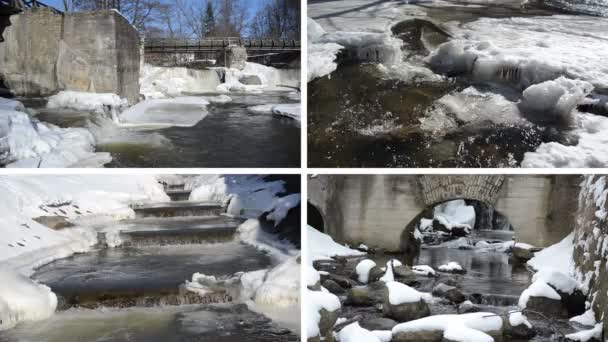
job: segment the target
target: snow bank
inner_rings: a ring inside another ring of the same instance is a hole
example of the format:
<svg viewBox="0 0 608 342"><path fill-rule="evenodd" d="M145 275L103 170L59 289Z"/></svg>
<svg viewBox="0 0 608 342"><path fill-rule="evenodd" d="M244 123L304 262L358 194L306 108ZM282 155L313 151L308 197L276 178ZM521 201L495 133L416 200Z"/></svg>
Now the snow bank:
<svg viewBox="0 0 608 342"><path fill-rule="evenodd" d="M388 289L389 295L389 300L390 304L394 305L398 305L406 303L411 303L420 302L421 300L430 301L432 296L428 294L420 292L402 283L393 281L391 282L387 282L386 285Z"/></svg>
<svg viewBox="0 0 608 342"><path fill-rule="evenodd" d="M357 274L359 282L366 284L369 280L369 273L372 268L376 266L376 264L373 260L367 259L361 261L356 265L355 270Z"/></svg>
<svg viewBox="0 0 608 342"><path fill-rule="evenodd" d="M58 94L54 95L49 98L46 106L51 109L60 108L67 108L76 110L103 113L107 110L115 109L119 109L128 105L128 101L125 99L121 99L118 95L111 93L95 93L71 91L60 91Z"/></svg>
<svg viewBox="0 0 608 342"><path fill-rule="evenodd" d="M308 73L307 75L309 83L313 79L329 75L337 69L337 65L335 62L337 55L344 47L335 43L321 43L320 40L322 36L326 34L325 30L317 23L313 19L309 18L307 20L308 34Z"/></svg>
<svg viewBox="0 0 608 342"><path fill-rule="evenodd" d="M586 342L592 340L592 339L597 341L602 339L603 326L601 323L597 323L593 329L581 331L577 332L578 333L569 334L565 336L567 340L573 341Z"/></svg>
<svg viewBox="0 0 608 342"><path fill-rule="evenodd" d="M341 342L381 342L382 340L376 335L370 331L361 327L357 321L353 323L348 325L341 330L338 334L338 340Z"/></svg>
<svg viewBox="0 0 608 342"><path fill-rule="evenodd" d="M54 215L75 219L89 217L99 219L104 216L119 219L135 217L128 204L166 201L170 200L155 177L150 175L108 175L101 177L94 175L52 175L20 176L8 175L0 178L0 218L0 245L9 247L0 248L0 262L28 274L32 268L76 252L86 251L92 244L96 243L96 233L75 228L56 231L31 220L35 217Z"/></svg>
<svg viewBox="0 0 608 342"><path fill-rule="evenodd" d="M0 279L2 279L2 285L0 288L0 331L9 329L13 327L18 323L24 321L33 321L46 319L53 314L57 306L57 297L47 286L36 283L24 276L8 270L0 269Z"/></svg>
<svg viewBox="0 0 608 342"><path fill-rule="evenodd" d="M301 194L297 193L278 198L275 199L271 205L272 209L266 218L275 222L275 226L279 224L286 216L289 210L296 207L296 206L300 205L300 195Z"/></svg>
<svg viewBox="0 0 608 342"><path fill-rule="evenodd" d="M13 102L3 101L4 105L0 108L0 163L8 167L27 167L31 168L42 167L99 167L111 161L110 153L95 153L95 139L90 132L82 128L60 128L53 125L48 125L31 119L27 113L20 111L24 109L22 105ZM1 108L14 108L9 111Z"/></svg>
<svg viewBox="0 0 608 342"><path fill-rule="evenodd" d="M194 126L200 121L205 118L208 113L207 109L208 101L198 97L180 97L171 99L155 99L142 101L126 110L119 115L119 125L126 127L165 128L174 126L181 127L190 127Z"/></svg>
<svg viewBox="0 0 608 342"><path fill-rule="evenodd" d="M526 263L537 271L544 270L549 271L554 270L560 272L566 272L570 273L574 272L574 262L573 257L574 247L573 242L574 236L574 232L566 237L560 242L535 253L535 256Z"/></svg>
<svg viewBox="0 0 608 342"><path fill-rule="evenodd" d="M577 113L574 118L574 124L575 128L572 132L573 135L578 137L578 144L569 146L555 142L543 143L533 152L526 152L522 163L522 167L544 168L558 168L562 167L575 168L595 168L608 166L608 130L608 118L591 114L583 113Z"/></svg>
<svg viewBox="0 0 608 342"><path fill-rule="evenodd" d="M535 121L542 122L562 122L569 123L572 119L572 113L576 106L582 102L589 93L593 90L593 86L588 82L577 80L571 80L562 76L556 79L537 84L532 85L524 90L522 95L522 99L519 104L519 109Z"/></svg>
<svg viewBox="0 0 608 342"><path fill-rule="evenodd" d="M485 333L499 331L503 323L501 317L492 313L482 312L473 313L458 315L436 315L396 325L392 330L392 334L425 331L443 331L445 339L460 341L493 341L493 339ZM468 335L476 339L467 339Z"/></svg>
<svg viewBox="0 0 608 342"><path fill-rule="evenodd" d="M293 256L288 258L273 268L263 273L259 271L249 272L241 277L242 288L247 289L248 296L245 298L253 300L254 304L263 306L268 305L283 307L295 306L299 304L300 290L300 265L297 261L298 256Z"/></svg>
<svg viewBox="0 0 608 342"><path fill-rule="evenodd" d="M335 256L354 256L365 255L365 253L339 244L334 241L332 237L317 230L310 226L307 226L308 254L308 258L311 263L316 260L328 258Z"/></svg>
<svg viewBox="0 0 608 342"><path fill-rule="evenodd" d="M539 272L535 273L532 279L533 281L540 280L550 285L557 290L563 293L571 294L577 289L578 285L575 279L561 272L557 271L553 269L541 269Z"/></svg>
<svg viewBox="0 0 608 342"><path fill-rule="evenodd" d="M187 92L196 93L213 92L220 83L220 78L215 70L197 70L180 67L157 67L145 64L141 71L140 80L140 92L147 99L154 99L179 96Z"/></svg>

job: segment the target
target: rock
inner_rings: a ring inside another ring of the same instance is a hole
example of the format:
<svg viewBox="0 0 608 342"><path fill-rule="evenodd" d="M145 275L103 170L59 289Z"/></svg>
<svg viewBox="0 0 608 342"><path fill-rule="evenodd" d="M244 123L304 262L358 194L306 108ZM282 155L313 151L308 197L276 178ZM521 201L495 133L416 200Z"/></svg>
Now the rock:
<svg viewBox="0 0 608 342"><path fill-rule="evenodd" d="M526 305L525 314L528 316L540 316L535 314L536 311L548 317L557 318L568 318L568 312L566 308L563 304L561 300L552 299L544 297L540 297L530 296Z"/></svg>
<svg viewBox="0 0 608 342"><path fill-rule="evenodd" d="M443 276L438 279L437 284L442 283L450 286L457 287L459 286L459 282L455 279L449 276Z"/></svg>
<svg viewBox="0 0 608 342"><path fill-rule="evenodd" d="M376 330L390 330L399 323L389 318L379 317L380 318L375 318L363 320L359 321L361 327L371 331Z"/></svg>
<svg viewBox="0 0 608 342"><path fill-rule="evenodd" d="M464 237L468 235L469 235L470 231L469 229L463 226L453 226L451 230L451 235L454 237Z"/></svg>
<svg viewBox="0 0 608 342"><path fill-rule="evenodd" d="M432 293L435 296L444 298L454 303L461 303L465 301L465 296L455 287L440 283L433 288Z"/></svg>
<svg viewBox="0 0 608 342"><path fill-rule="evenodd" d="M385 271L382 271L381 267L377 266L376 266L372 268L369 273L369 283L377 282L385 273Z"/></svg>
<svg viewBox="0 0 608 342"><path fill-rule="evenodd" d="M389 292L388 287L385 287L384 292L383 311L383 315L387 317L393 318L399 322L405 322L429 316L430 314L430 310L428 304L423 300L416 302L404 303L396 305L391 304L389 300Z"/></svg>
<svg viewBox="0 0 608 342"><path fill-rule="evenodd" d="M260 78L256 75L249 75L239 78L239 82L246 85L262 85L262 82Z"/></svg>
<svg viewBox="0 0 608 342"><path fill-rule="evenodd" d="M397 266L393 268L393 269L395 280L399 281L406 284L411 284L415 282L416 282L416 275L411 269L411 268L405 265L400 265L402 266Z"/></svg>
<svg viewBox="0 0 608 342"><path fill-rule="evenodd" d="M504 322L506 322L505 327L505 336L515 339L521 339L528 340L535 336L537 332L533 328L529 327L525 324L520 324L516 326L511 326L508 319L505 319Z"/></svg>
<svg viewBox="0 0 608 342"><path fill-rule="evenodd" d="M315 291L320 291L321 289L321 285L320 281L317 281L314 285L310 286L307 286L308 289Z"/></svg>
<svg viewBox="0 0 608 342"><path fill-rule="evenodd" d="M331 333L331 329L335 324L337 320L337 310L335 311L329 311L324 309L320 309L319 313L321 317L319 321L319 328L321 335L322 336L326 336Z"/></svg>
<svg viewBox="0 0 608 342"><path fill-rule="evenodd" d="M391 342L438 342L442 341L443 335L443 331L438 329L439 330L410 331L412 332L399 332L393 335Z"/></svg>
<svg viewBox="0 0 608 342"><path fill-rule="evenodd" d="M352 288L347 290L347 297L346 304L354 306L372 306L377 303L383 303L383 295L384 283L376 283L365 286L361 286Z"/></svg>
<svg viewBox="0 0 608 342"><path fill-rule="evenodd" d="M279 240L288 240L295 246L299 248L301 244L300 237L301 239L301 211L300 206L296 206L289 209L286 215L278 224L273 221L275 220L270 220L266 217L272 213L268 212L264 212L258 219L262 230L270 234L275 234Z"/></svg>
<svg viewBox="0 0 608 342"><path fill-rule="evenodd" d="M329 278L322 283L322 286L330 292L334 294L343 294L346 292L345 291L339 284Z"/></svg>
<svg viewBox="0 0 608 342"><path fill-rule="evenodd" d="M333 281L343 288L347 289L357 285L357 283L347 277L331 273L327 275L327 278Z"/></svg>
<svg viewBox="0 0 608 342"><path fill-rule="evenodd" d="M512 248L513 257L519 261L524 262L528 261L529 260L534 257L534 253L542 249L538 248L523 248L516 245Z"/></svg>
<svg viewBox="0 0 608 342"><path fill-rule="evenodd" d="M460 314L478 312L482 310L477 306L470 301L465 301L458 306L458 313Z"/></svg>
<svg viewBox="0 0 608 342"><path fill-rule="evenodd" d="M67 217L59 216L41 216L39 217L33 218L33 220L54 230L60 230L64 228L71 227L74 225L69 221Z"/></svg>
<svg viewBox="0 0 608 342"><path fill-rule="evenodd" d="M347 290L347 298L346 303L353 306L372 306L374 303L374 299L373 299L369 290L367 287L354 287Z"/></svg>

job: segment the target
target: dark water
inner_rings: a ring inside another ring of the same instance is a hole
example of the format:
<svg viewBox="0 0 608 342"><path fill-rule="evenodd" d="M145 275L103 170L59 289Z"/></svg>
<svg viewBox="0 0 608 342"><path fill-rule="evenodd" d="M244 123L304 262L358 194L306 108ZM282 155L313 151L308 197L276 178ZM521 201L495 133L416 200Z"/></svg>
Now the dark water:
<svg viewBox="0 0 608 342"><path fill-rule="evenodd" d="M268 318L249 311L245 305L222 305L188 306L143 309L139 308L123 309L89 310L73 309L57 313L46 321L24 323L12 330L0 333L0 341L15 342L63 342L67 341L84 342L128 341L133 342L226 342L241 341L264 342L295 341L299 340L293 333L272 323Z"/></svg>
<svg viewBox="0 0 608 342"><path fill-rule="evenodd" d="M300 165L300 125L295 120L268 114L255 114L247 110L248 107L264 104L291 103L296 102L289 98L285 92L268 92L261 94L243 94L229 93L234 102L226 104L213 104L208 106L209 114L194 127L176 127L149 131L125 132L125 134L133 134L134 138L126 140L108 138L98 144L97 151L111 153L113 161L105 167L167 167L231 167L296 167ZM64 127L89 127L95 124L95 114L78 112L69 110L52 110L40 109L38 119ZM110 133L121 136L120 131ZM31 101L25 105L37 105ZM211 96L218 94L207 94Z"/></svg>
<svg viewBox="0 0 608 342"><path fill-rule="evenodd" d="M251 271L267 268L271 263L270 258L253 247L235 241L231 242L197 245L187 245L160 247L130 248L117 248L105 249L77 255L48 264L38 269L32 278L49 286L56 294L67 297L76 294L103 292L123 292L154 293L170 289L175 289L189 279L197 272L209 275L228 276L240 271Z"/></svg>
<svg viewBox="0 0 608 342"><path fill-rule="evenodd" d="M568 143L570 137L559 128L525 122L509 124L498 124L485 120L471 123L457 122L458 127L441 136L421 128L420 120L427 111L437 110L436 101L447 94L458 92L472 85L472 81L464 77L453 77L443 81L383 79L374 65L349 62L340 64L337 70L331 76L313 80L308 85L308 113L309 166L315 167L517 167L523 159L525 152L534 151L541 143L553 141ZM517 16L549 15L558 12L533 3L522 9L519 2L508 2L490 6L461 6L457 2L447 7L421 5L431 19L439 23L448 21L469 22L483 17L500 18ZM428 54L421 43L421 36L430 37L438 43L449 39L436 33L429 35L428 22L415 21L411 23L404 22L393 27L393 35L403 40L406 60L418 66L425 66L421 59ZM499 93L517 103L510 90L481 89Z"/></svg>

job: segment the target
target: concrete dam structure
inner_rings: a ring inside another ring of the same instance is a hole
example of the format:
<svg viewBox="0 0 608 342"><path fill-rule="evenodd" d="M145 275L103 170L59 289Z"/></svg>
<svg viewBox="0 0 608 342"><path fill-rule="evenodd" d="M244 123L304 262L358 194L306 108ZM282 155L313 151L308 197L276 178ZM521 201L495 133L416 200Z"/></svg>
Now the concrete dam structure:
<svg viewBox="0 0 608 342"><path fill-rule="evenodd" d="M473 176L415 175L322 175L308 180L308 201L318 212L318 222L322 222L323 230L338 241L354 245L361 243L395 252L400 251L404 231L412 231L426 210L444 202L456 199L474 200L488 204L507 218L513 227L516 241L541 247L548 246L559 241L571 232L574 221L574 210L565 210L575 208L581 176L531 175L477 175Z"/></svg>
<svg viewBox="0 0 608 342"><path fill-rule="evenodd" d="M140 38L138 31L119 13L113 10L63 14L48 8L32 8L9 17L10 25L3 32L4 42L0 43L0 84L7 88L9 92L18 97L46 97L63 90L104 93L114 93L134 104L139 98Z"/></svg>

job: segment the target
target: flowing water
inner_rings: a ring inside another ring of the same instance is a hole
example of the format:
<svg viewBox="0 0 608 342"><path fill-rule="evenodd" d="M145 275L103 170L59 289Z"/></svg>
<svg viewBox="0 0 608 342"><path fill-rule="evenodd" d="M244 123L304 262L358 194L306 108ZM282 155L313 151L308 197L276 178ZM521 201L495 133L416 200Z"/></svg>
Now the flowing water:
<svg viewBox="0 0 608 342"><path fill-rule="evenodd" d="M90 129L97 138L97 152L111 152L113 161L105 167L297 167L300 162L300 126L297 121L276 115L252 113L247 108L252 106L266 104L292 103L297 102L285 92L267 92L258 94L249 94L233 93L228 94L233 101L226 104L212 104L208 106L209 114L193 127L176 127L154 130L140 130L120 128L106 117L95 114L70 110L44 109L45 101L27 100L23 101L28 108L33 108L37 113L36 117L42 121L64 127L85 127ZM212 97L218 94L204 94ZM203 94L188 94L194 96Z"/></svg>
<svg viewBox="0 0 608 342"><path fill-rule="evenodd" d="M47 320L23 323L11 330L0 332L0 341L21 342L37 341L52 342L75 341L149 341L188 342L203 341L218 342L241 341L265 342L298 341L296 334L300 327L288 324L300 317L298 313L286 312L291 316L275 321L239 302L239 283L228 282L212 285L206 293L188 291L184 285L196 272L228 280L238 273L267 269L273 265L269 255L236 239L235 232L241 220L228 217L216 212L219 204L177 201L145 206L135 206L134 210L139 214L148 210L162 210L162 215L122 221L112 225L112 232L117 232L123 242L114 248L104 248L107 232L102 232L99 247L91 251L55 261L38 268L31 278L48 286L58 297L58 311ZM191 216L202 212L207 216Z"/></svg>
<svg viewBox="0 0 608 342"><path fill-rule="evenodd" d="M490 119L500 111L489 106L481 110L480 119L469 122L456 120L457 127L441 134L421 123L428 113L446 111L435 102L447 94L461 91L475 83L466 77L451 77L443 80L422 78L404 79L396 75L386 75L373 64L349 61L340 62L337 70L328 77L316 79L309 83L308 117L309 165L316 167L514 167L520 164L526 152L534 151L542 143L555 141L566 144L571 143L571 136L560 127L514 120L499 122ZM493 18L524 17L556 14L560 11L541 4L531 4L522 9L518 2L500 4L465 6L456 2L444 7L421 4L415 7L423 9L434 23L453 21L464 23L486 17ZM422 58L430 53L423 46L431 41L435 46L450 39L438 32L429 33L429 21L415 20L395 25L392 30L394 36L404 41L404 71L411 66L427 68ZM482 92L499 94L516 103L520 93L512 89L477 85ZM440 126L446 123L426 121Z"/></svg>

